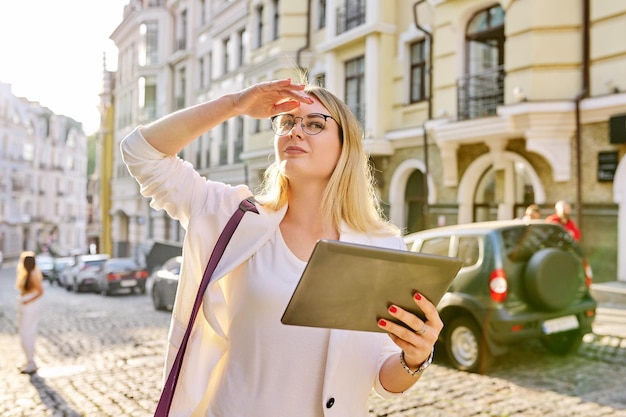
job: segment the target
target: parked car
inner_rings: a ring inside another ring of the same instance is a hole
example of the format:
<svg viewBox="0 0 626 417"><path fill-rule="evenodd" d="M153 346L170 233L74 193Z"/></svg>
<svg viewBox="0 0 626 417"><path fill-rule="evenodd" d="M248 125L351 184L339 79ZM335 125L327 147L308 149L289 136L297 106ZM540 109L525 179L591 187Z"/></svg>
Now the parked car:
<svg viewBox="0 0 626 417"><path fill-rule="evenodd" d="M70 290L77 292L88 290L94 291L98 289L95 276L96 272L111 256L107 254L93 254L89 255L75 255L75 264L62 272L63 284L68 291Z"/></svg>
<svg viewBox="0 0 626 417"><path fill-rule="evenodd" d="M410 234L404 237L409 250L456 257L463 259L463 266L437 307L444 324L439 343L443 345L453 366L460 370L485 373L494 357L505 353L510 345L531 339L539 339L549 352L564 355L577 350L585 334L590 332L597 305L589 290L592 278L592 272L580 247L566 230L558 225L537 221L504 221L482 222L436 228Z"/></svg>
<svg viewBox="0 0 626 417"><path fill-rule="evenodd" d="M36 255L35 260L38 268L42 273L44 280L53 281L54 269L54 260L53 256L47 253L43 253Z"/></svg>
<svg viewBox="0 0 626 417"><path fill-rule="evenodd" d="M54 267L52 272L51 281L52 285L55 283L60 286L63 286L62 278L61 277L63 270L74 265L74 257L55 257L54 260Z"/></svg>
<svg viewBox="0 0 626 417"><path fill-rule="evenodd" d="M145 295L146 289L147 271L138 264L133 258L125 257L121 258L120 257L107 259L96 272L96 280L98 289L101 294L105 296L109 296L116 292L129 289Z"/></svg>
<svg viewBox="0 0 626 417"><path fill-rule="evenodd" d="M178 283L182 261L182 256L177 256L169 259L158 269L153 272L150 277L151 283L151 295L154 307L158 310L171 310L173 306L178 286Z"/></svg>

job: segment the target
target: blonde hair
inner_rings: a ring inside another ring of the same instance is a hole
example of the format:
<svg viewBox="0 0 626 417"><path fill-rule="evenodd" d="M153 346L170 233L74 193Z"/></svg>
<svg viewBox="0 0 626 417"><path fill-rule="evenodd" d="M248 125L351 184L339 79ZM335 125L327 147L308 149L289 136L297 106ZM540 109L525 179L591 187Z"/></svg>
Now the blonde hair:
<svg viewBox="0 0 626 417"><path fill-rule="evenodd" d="M29 290L30 286L29 279L32 273L36 268L35 253L31 251L25 251L20 254L19 261L16 268L16 281L15 288L19 290Z"/></svg>
<svg viewBox="0 0 626 417"><path fill-rule="evenodd" d="M322 216L332 219L333 226L339 231L342 221L355 231L387 235L400 235L399 229L385 219L375 191L373 174L369 159L363 148L363 135L361 125L348 106L331 92L320 86L308 85L305 90L307 94L315 97L328 111L339 127L339 137L342 147L340 156L323 195L320 209ZM287 177L281 172L278 162L274 161L266 170L256 199L270 210L279 210L287 203L289 196L289 185Z"/></svg>

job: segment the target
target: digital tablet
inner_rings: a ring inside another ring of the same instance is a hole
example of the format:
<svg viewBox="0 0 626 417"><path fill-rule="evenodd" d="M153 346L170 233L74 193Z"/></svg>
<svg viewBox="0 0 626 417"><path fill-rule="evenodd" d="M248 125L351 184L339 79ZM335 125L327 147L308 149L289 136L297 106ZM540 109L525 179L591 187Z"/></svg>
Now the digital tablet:
<svg viewBox="0 0 626 417"><path fill-rule="evenodd" d="M387 310L391 303L425 318L413 300L414 293L418 292L437 305L451 284L462 265L462 261L456 258L329 240L319 240L313 252L281 319L282 324L363 331L385 332L377 326L378 319L382 318L401 324L398 320L390 316Z"/></svg>

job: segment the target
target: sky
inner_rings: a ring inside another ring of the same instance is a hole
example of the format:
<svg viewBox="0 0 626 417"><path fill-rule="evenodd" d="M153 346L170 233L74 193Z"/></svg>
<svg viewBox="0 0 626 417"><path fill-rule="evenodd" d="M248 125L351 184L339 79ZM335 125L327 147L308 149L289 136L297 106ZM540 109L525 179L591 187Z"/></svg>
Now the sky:
<svg viewBox="0 0 626 417"><path fill-rule="evenodd" d="M117 70L117 49L109 37L122 21L124 7L129 0L0 0L0 82L11 85L12 94L41 104L57 114L68 116L83 124L84 132L89 135L97 131L100 119L98 108L102 82L103 55L106 54L107 70Z"/></svg>

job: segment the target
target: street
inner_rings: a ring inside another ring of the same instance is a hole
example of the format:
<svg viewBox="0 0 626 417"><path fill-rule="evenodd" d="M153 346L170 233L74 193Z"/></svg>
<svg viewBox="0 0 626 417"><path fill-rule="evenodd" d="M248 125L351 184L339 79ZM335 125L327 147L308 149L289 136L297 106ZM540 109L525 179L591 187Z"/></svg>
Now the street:
<svg viewBox="0 0 626 417"><path fill-rule="evenodd" d="M152 416L160 393L162 367L170 314L154 310L149 296L132 294L107 297L89 293L75 294L46 282L37 342L38 373L30 376L20 374L15 365L23 359L15 324L14 265L5 264L0 272L0 415L4 417L25 416ZM372 397L370 401L370 416L382 417L435 416L503 416L511 417L568 416L611 417L626 416L626 342L620 337L603 337L589 334L576 355L563 358L547 354L537 342L518 346L508 355L498 358L487 376L456 371L447 365L442 350L409 396L401 399L387 400ZM607 330L612 326L601 323Z"/></svg>

